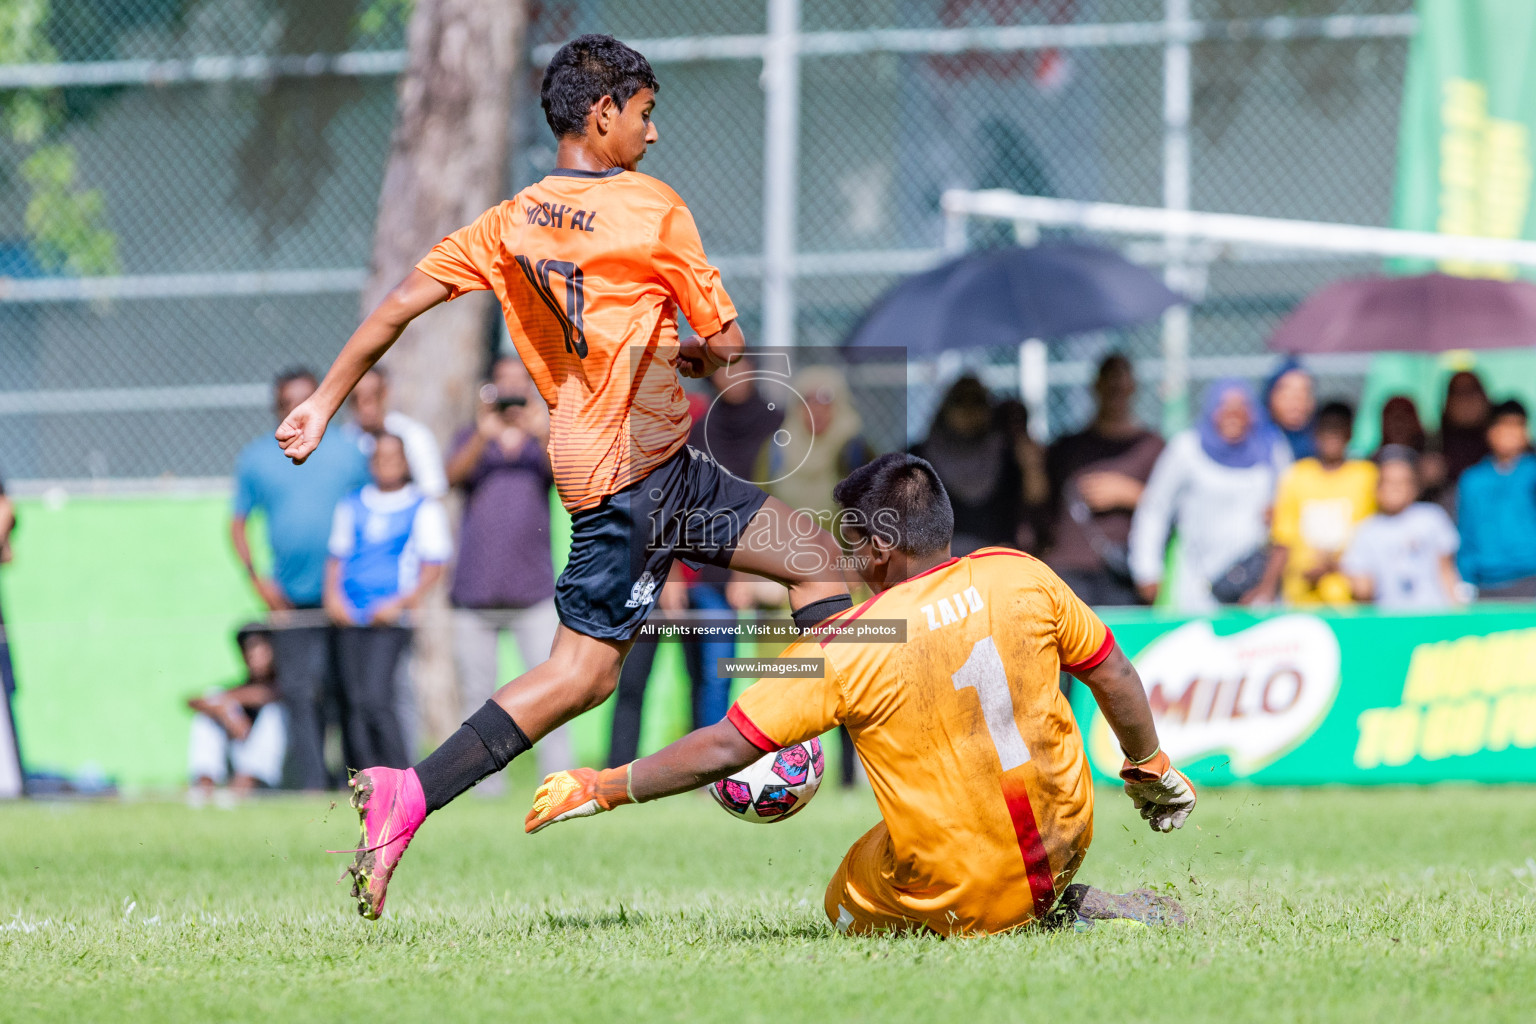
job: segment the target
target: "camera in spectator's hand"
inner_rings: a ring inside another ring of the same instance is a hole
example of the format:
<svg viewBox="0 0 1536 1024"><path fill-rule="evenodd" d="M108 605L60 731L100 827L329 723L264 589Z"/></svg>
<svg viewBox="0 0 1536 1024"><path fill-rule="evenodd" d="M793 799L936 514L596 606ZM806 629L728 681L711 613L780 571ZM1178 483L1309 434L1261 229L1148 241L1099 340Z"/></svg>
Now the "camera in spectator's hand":
<svg viewBox="0 0 1536 1024"><path fill-rule="evenodd" d="M503 412L510 408L517 407L523 407L527 405L527 397L519 395L501 395L494 384L486 383L480 390L481 401L487 405L494 406L499 412Z"/></svg>

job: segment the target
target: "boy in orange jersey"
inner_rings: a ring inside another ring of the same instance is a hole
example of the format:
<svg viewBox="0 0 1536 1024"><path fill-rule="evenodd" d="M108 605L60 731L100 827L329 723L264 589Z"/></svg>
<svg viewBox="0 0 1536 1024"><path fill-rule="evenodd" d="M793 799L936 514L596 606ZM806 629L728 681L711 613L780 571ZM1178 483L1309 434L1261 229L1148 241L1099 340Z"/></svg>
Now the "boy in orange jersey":
<svg viewBox="0 0 1536 1024"><path fill-rule="evenodd" d="M571 551L554 598L562 621L549 659L506 685L437 750L412 769L367 768L353 777L353 803L362 818L362 839L351 868L360 914L377 919L393 869L424 818L506 764L556 727L604 701L614 689L623 658L677 556L761 575L788 585L796 621L807 627L850 606L846 587L834 567L838 546L824 530L790 529L791 510L687 446L691 418L678 375L706 377L744 350L735 310L706 256L690 211L672 189L635 169L658 134L651 118L658 83L645 57L609 36L587 35L560 48L545 71L540 100L558 143L555 171L440 242L366 319L349 340L314 395L288 415L275 437L296 464L315 450L329 421L357 381L420 313L467 292L490 289L498 296L516 348L551 413L549 452L558 491L572 518ZM699 336L679 344L678 315L685 317Z"/></svg>
<svg viewBox="0 0 1536 1024"><path fill-rule="evenodd" d="M580 768L547 777L524 824L531 833L555 822L686 791L728 776L770 752L846 724L866 770L884 819L852 846L827 889L824 909L839 930L853 933L924 928L945 934L1004 931L1034 922L1127 918L1144 923L1182 923L1178 904L1143 889L1120 897L1071 882L1092 837L1093 787L1080 733L1058 683L1062 669L1088 684L1127 756L1121 774L1128 794L1157 832L1181 827L1197 800L1191 784L1160 751L1152 715L1138 675L1105 626L1043 563L1010 548L985 548L961 559L949 555L954 513L933 467L915 456L890 453L851 473L834 491L838 505L872 530L851 530L861 575L876 596L821 627L828 631L862 617L906 620L906 642L834 642L813 636L790 647L783 656L825 659L820 678L761 680L742 694L725 721L694 732L652 756L603 772Z"/></svg>

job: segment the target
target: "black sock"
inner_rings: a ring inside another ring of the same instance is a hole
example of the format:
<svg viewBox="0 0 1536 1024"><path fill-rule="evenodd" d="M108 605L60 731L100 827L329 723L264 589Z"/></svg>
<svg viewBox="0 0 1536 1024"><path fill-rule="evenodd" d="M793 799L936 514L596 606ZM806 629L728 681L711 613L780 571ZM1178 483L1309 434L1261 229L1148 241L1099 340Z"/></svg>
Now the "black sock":
<svg viewBox="0 0 1536 1024"><path fill-rule="evenodd" d="M415 767L423 790L427 813L438 810L483 779L501 770L517 756L533 745L506 711L493 701L487 701L449 738Z"/></svg>
<svg viewBox="0 0 1536 1024"><path fill-rule="evenodd" d="M804 631L837 614L851 607L851 597L845 593L815 601L793 611L792 616L797 628Z"/></svg>

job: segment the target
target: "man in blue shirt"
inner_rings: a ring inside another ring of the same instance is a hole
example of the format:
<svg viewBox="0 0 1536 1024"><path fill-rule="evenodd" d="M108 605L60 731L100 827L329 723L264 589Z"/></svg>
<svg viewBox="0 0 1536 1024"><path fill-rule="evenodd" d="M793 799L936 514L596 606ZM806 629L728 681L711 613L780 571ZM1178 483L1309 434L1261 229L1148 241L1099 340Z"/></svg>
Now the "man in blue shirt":
<svg viewBox="0 0 1536 1024"><path fill-rule="evenodd" d="M237 555L261 598L272 612L277 678L288 717L290 776L303 789L327 789L333 784L324 764L322 703L332 660L333 632L320 612L327 547L336 504L368 482L366 459L344 436L321 445L303 466L293 466L269 434L249 442L237 457L231 538ZM317 378L308 369L291 369L276 377L273 409L279 423L317 388ZM272 576L262 576L253 565L246 527L248 517L257 510L263 514L272 557Z"/></svg>
<svg viewBox="0 0 1536 1024"><path fill-rule="evenodd" d="M1527 411L1519 401L1509 400L1495 407L1488 430L1489 455L1462 475L1458 487L1458 525L1461 531L1461 546L1457 561L1464 580L1477 586L1483 598L1525 599L1536 598L1536 456L1531 455Z"/></svg>

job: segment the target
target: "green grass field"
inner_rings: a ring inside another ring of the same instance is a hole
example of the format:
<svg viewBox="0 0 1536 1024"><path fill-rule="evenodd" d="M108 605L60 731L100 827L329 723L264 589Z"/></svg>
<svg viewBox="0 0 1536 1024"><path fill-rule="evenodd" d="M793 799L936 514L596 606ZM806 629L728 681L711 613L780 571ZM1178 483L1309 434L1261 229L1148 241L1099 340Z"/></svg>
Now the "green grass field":
<svg viewBox="0 0 1536 1024"><path fill-rule="evenodd" d="M820 907L824 885L847 845L876 819L871 797L826 791L795 820L766 828L733 822L701 796L631 809L526 838L519 828L531 781L520 777L505 799L466 798L428 822L400 869L383 922L362 922L336 879L346 858L323 853L355 838L355 815L313 799L275 798L233 811L193 810L172 802L0 806L0 1020L144 1020L293 1019L869 1021L1502 1021L1536 1020L1536 793L1528 787L1208 792L1186 831L1166 838L1148 832L1116 791L1100 791L1096 841L1079 879L1118 889L1147 883L1177 891L1192 917L1183 931L1113 930L968 939L844 939L829 930Z"/></svg>

